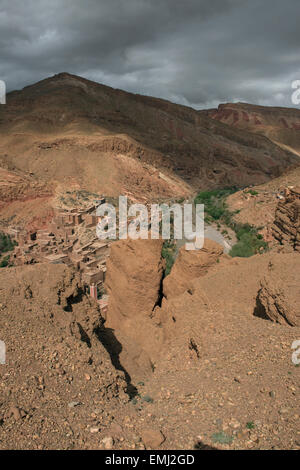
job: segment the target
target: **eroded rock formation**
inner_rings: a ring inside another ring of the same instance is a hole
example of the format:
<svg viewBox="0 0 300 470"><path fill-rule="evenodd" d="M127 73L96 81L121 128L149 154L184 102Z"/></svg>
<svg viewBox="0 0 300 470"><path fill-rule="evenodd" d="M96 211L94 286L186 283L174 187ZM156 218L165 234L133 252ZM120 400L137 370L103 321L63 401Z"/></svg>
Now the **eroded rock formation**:
<svg viewBox="0 0 300 470"><path fill-rule="evenodd" d="M275 215L275 220L273 226L273 234L274 238L287 248L289 248L300 252L300 187L286 189L286 196L283 200L279 201Z"/></svg>
<svg viewBox="0 0 300 470"><path fill-rule="evenodd" d="M161 256L162 244L162 240L129 240L123 241L119 241L111 245L111 250L110 257L107 262L107 268L106 287L110 297L109 306L107 317L107 326L113 328L118 328L124 323L133 319L135 321L140 316L149 316L155 305L158 299L161 286L161 281L163 274L163 264Z"/></svg>
<svg viewBox="0 0 300 470"><path fill-rule="evenodd" d="M193 251L189 251L182 247L169 276L166 277L163 284L163 290L164 296L168 299L171 297L175 297L183 293L190 288L192 279L205 275L210 267L216 264L223 252L223 247L210 239L206 239L202 250Z"/></svg>
<svg viewBox="0 0 300 470"><path fill-rule="evenodd" d="M112 345L112 354L117 355L120 362L126 371L130 371L130 375L140 376L151 371L152 367L152 358L157 354L162 343L162 332L156 326L151 317L153 309L160 302L161 290L161 284L163 276L163 263L161 255L162 245L162 240L138 240L134 241L129 239L112 244L110 257L107 263L106 289L109 295L109 303L105 327L110 331L113 338Z"/></svg>
<svg viewBox="0 0 300 470"><path fill-rule="evenodd" d="M197 251L186 251L184 246L181 250L170 275L163 280L163 262L161 257L162 241L158 240L119 241L112 245L110 258L107 264L107 274L106 285L109 296L109 306L107 314L106 327L114 337L116 349L112 354L117 354L122 367L135 379L148 374L155 368L155 364L168 349L169 341L178 340L178 348L183 350L182 355L198 355L198 333L195 324L198 313L193 310L185 312L184 316L177 316L177 311L181 309L182 301L177 301L178 296L191 296L187 291L192 287L192 281L206 274L210 267L216 265L223 252L223 248L211 240L206 240L203 250ZM199 302L205 310L205 301L200 298Z"/></svg>
<svg viewBox="0 0 300 470"><path fill-rule="evenodd" d="M261 280L261 287L258 293L257 300L257 314L270 320L282 324L287 324L291 326L300 326L300 313L299 309L300 301L300 290L299 286L300 272L300 265L298 255L289 254L289 263L281 263L279 258L275 258L275 262L270 261L268 272Z"/></svg>

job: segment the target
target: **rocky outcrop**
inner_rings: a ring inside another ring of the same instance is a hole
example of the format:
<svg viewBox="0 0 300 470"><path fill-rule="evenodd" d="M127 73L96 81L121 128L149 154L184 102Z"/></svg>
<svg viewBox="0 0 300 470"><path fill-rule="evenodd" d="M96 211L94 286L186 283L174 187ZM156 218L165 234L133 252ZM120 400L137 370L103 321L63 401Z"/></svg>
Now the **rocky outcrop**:
<svg viewBox="0 0 300 470"><path fill-rule="evenodd" d="M300 187L292 188L286 190L285 198L278 203L277 209L275 214L275 218L272 230L274 238L287 248L289 248L300 252Z"/></svg>
<svg viewBox="0 0 300 470"><path fill-rule="evenodd" d="M113 354L117 354L121 365L135 380L147 375L154 370L155 364L164 353L171 338L177 338L186 353L198 356L198 330L194 331L195 317L194 313L187 311L183 317L178 318L176 313L179 307L177 300L181 294L191 295L187 292L192 288L192 281L206 274L210 268L216 265L223 253L222 247L216 243L207 239L202 250L196 251L187 251L182 247L173 267L170 275L163 280L163 262L161 256L162 240L132 240L120 241L112 244L110 258L107 264L106 286L109 296L109 304L105 326L110 331L114 339L111 343L114 349ZM199 305L203 303L203 299L199 299Z"/></svg>
<svg viewBox="0 0 300 470"><path fill-rule="evenodd" d="M163 272L163 265L161 257L162 244L161 240L129 240L123 241L119 241L111 245L110 257L107 262L106 288L109 295L109 306L107 316L107 326L113 328L120 328L121 324L131 319L135 320L141 316L146 317L150 314L158 300Z"/></svg>
<svg viewBox="0 0 300 470"><path fill-rule="evenodd" d="M162 245L162 240L129 240L112 243L110 257L107 263L107 275L105 285L110 298L105 326L111 333L111 340L112 354L117 356L121 366L135 378L143 376L152 370L152 361L158 352L162 341L162 333L152 319L153 309L160 303L162 278L164 267L161 255Z"/></svg>
<svg viewBox="0 0 300 470"><path fill-rule="evenodd" d="M264 135L278 145L282 145L282 147L290 150L299 155L300 145L300 113L298 109L292 108L287 108L269 107L243 103L227 103L219 105L217 109L203 110L199 111L200 114L204 114L216 120L235 128L246 129L251 132Z"/></svg>
<svg viewBox="0 0 300 470"><path fill-rule="evenodd" d="M166 277L163 283L163 290L164 296L168 299L172 297L173 298L183 293L191 287L191 281L194 279L206 274L209 268L216 264L223 253L223 247L210 239L205 239L204 247L200 250L192 251L187 251L184 246L181 249L169 276Z"/></svg>
<svg viewBox="0 0 300 470"><path fill-rule="evenodd" d="M275 264L269 262L269 272L263 278L261 282L261 287L258 293L257 302L256 315L260 316L281 324L287 324L291 326L300 326L300 310L299 312L300 296L299 282L300 276L300 264L298 259L298 255L294 255L290 254L289 265L278 262Z"/></svg>

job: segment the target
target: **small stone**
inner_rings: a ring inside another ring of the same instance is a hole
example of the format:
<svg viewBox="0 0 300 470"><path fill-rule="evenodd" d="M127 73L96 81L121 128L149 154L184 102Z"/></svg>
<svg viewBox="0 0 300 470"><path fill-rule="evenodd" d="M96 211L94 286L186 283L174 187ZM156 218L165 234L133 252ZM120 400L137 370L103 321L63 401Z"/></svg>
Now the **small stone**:
<svg viewBox="0 0 300 470"><path fill-rule="evenodd" d="M68 403L68 407L71 408L73 408L78 406L82 403L75 401Z"/></svg>
<svg viewBox="0 0 300 470"><path fill-rule="evenodd" d="M289 413L289 409L287 408L282 408L279 410L279 414L281 415L285 415Z"/></svg>
<svg viewBox="0 0 300 470"><path fill-rule="evenodd" d="M121 435L123 431L122 426L117 423L112 423L109 429L110 434L111 432L112 437L117 437Z"/></svg>
<svg viewBox="0 0 300 470"><path fill-rule="evenodd" d="M26 416L26 413L22 410L19 408L15 406L12 406L9 411L9 416L14 416L12 417L16 420L14 421L18 421L20 420Z"/></svg>
<svg viewBox="0 0 300 470"><path fill-rule="evenodd" d="M253 448L255 444L251 441L247 441L246 444L248 448Z"/></svg>
<svg viewBox="0 0 300 470"><path fill-rule="evenodd" d="M85 374L85 377L86 381L90 381L91 380L91 376L89 374Z"/></svg>
<svg viewBox="0 0 300 470"><path fill-rule="evenodd" d="M165 437L160 430L156 429L149 428L142 431L141 436L142 440L146 447L147 448L156 449L165 441Z"/></svg>
<svg viewBox="0 0 300 470"><path fill-rule="evenodd" d="M275 391L271 391L270 390L269 395L271 398L275 398L276 394Z"/></svg>
<svg viewBox="0 0 300 470"><path fill-rule="evenodd" d="M90 427L90 432L94 434L94 433L98 433L100 429L98 428L100 427L92 427L91 429Z"/></svg>
<svg viewBox="0 0 300 470"><path fill-rule="evenodd" d="M241 425L237 420L233 419L229 422L229 426L234 429L238 429L242 426Z"/></svg>
<svg viewBox="0 0 300 470"><path fill-rule="evenodd" d="M101 442L103 443L106 450L111 450L113 448L114 442L113 438L110 435L109 437L105 437Z"/></svg>

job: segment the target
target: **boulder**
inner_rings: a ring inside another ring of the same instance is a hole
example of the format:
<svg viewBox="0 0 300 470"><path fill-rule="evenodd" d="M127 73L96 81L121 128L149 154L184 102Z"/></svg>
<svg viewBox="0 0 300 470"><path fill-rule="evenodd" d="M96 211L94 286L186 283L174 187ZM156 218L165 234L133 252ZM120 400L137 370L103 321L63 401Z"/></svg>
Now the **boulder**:
<svg viewBox="0 0 300 470"><path fill-rule="evenodd" d="M180 295L190 288L191 288L191 281L205 275L211 267L215 265L223 253L223 247L210 239L205 239L204 246L201 250L194 250L190 251L186 250L184 246L180 249L179 254L174 264L170 275L166 277L163 283L163 291L164 295L167 299L176 297Z"/></svg>

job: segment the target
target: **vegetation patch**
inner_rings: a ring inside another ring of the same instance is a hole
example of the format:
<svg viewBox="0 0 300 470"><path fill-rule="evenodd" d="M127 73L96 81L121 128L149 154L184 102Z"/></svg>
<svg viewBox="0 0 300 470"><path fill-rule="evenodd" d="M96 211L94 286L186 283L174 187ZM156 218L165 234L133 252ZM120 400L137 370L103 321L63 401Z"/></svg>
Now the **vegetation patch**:
<svg viewBox="0 0 300 470"><path fill-rule="evenodd" d="M229 435L222 431L220 432L214 433L211 437L213 442L215 443L226 444L231 444L233 441L233 437Z"/></svg>
<svg viewBox="0 0 300 470"><path fill-rule="evenodd" d="M249 257L254 255L260 253L267 251L268 247L268 243L264 241L262 236L258 232L258 228L255 227L248 224L235 224L235 231L237 236L238 242L234 245L229 254L233 257Z"/></svg>
<svg viewBox="0 0 300 470"><path fill-rule="evenodd" d="M253 421L248 422L246 424L246 428L250 430L254 429L255 427L255 425Z"/></svg>
<svg viewBox="0 0 300 470"><path fill-rule="evenodd" d="M249 195L255 196L259 194L257 191L251 189L244 192L247 194L251 194Z"/></svg>
<svg viewBox="0 0 300 470"><path fill-rule="evenodd" d="M230 195L239 190L237 187L229 187L231 188L218 189L210 191L205 191L198 194L194 200L195 204L204 204L205 208L205 215L208 222L216 221L221 220L224 215L228 212L226 202L226 198Z"/></svg>
<svg viewBox="0 0 300 470"><path fill-rule="evenodd" d="M10 257L9 255L5 257L3 257L0 261L0 268L8 267L10 263Z"/></svg>
<svg viewBox="0 0 300 470"><path fill-rule="evenodd" d="M12 241L10 236L9 235L2 232L0 232L0 255L2 254L13 250L16 244L16 242Z"/></svg>
<svg viewBox="0 0 300 470"><path fill-rule="evenodd" d="M68 207L82 207L80 206L85 205L89 202L94 199L98 199L101 197L99 194L87 191L88 190L74 190L72 191L68 190L62 195L61 195L59 199L61 203Z"/></svg>
<svg viewBox="0 0 300 470"><path fill-rule="evenodd" d="M0 232L0 268L3 268L11 265L10 262L10 255L2 256L6 253L13 251L14 247L18 244L14 241L13 241L9 235L2 232Z"/></svg>
<svg viewBox="0 0 300 470"><path fill-rule="evenodd" d="M169 240L165 240L163 244L162 251L162 256L166 261L165 275L166 277L170 273L176 257L176 244L173 238Z"/></svg>
<svg viewBox="0 0 300 470"><path fill-rule="evenodd" d="M259 228L252 226L249 224L242 224L234 221L234 216L240 211L233 212L229 211L226 202L226 198L231 194L239 190L237 187L232 187L228 188L202 192L197 195L195 199L195 204L204 204L205 214L205 223L217 222L220 229L220 222L232 229L236 234L238 241L231 250L229 254L233 257L249 257L259 253L265 252L268 248L268 244L264 241L262 236L258 232ZM256 191L250 190L251 194L255 195ZM222 231L223 235L227 233L225 230Z"/></svg>

